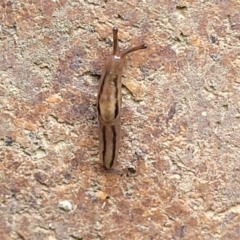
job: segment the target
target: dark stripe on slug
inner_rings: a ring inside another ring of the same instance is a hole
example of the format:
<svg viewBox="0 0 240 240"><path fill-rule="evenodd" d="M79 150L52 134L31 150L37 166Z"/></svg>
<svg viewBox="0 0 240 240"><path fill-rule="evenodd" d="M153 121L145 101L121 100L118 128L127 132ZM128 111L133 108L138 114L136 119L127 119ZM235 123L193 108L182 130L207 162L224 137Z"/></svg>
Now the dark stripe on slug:
<svg viewBox="0 0 240 240"><path fill-rule="evenodd" d="M119 111L118 108L118 100L116 100L115 105L115 119L117 116Z"/></svg>
<svg viewBox="0 0 240 240"><path fill-rule="evenodd" d="M114 81L115 91L115 118L116 118L119 112L118 101L118 89L117 82L118 76L116 75L113 80Z"/></svg>
<svg viewBox="0 0 240 240"><path fill-rule="evenodd" d="M112 129L113 139L113 147L112 151L113 149L112 155L112 159L110 165L110 167L112 167L114 162L116 151L116 131L114 126L112 126L111 129Z"/></svg>
<svg viewBox="0 0 240 240"><path fill-rule="evenodd" d="M106 77L108 73L107 71L106 71L103 77L103 80L99 91L98 100L99 101L101 94L102 96L103 89L105 82Z"/></svg>
<svg viewBox="0 0 240 240"><path fill-rule="evenodd" d="M103 77L103 80L98 94L97 104L98 102L99 104L99 100L102 94L104 85L105 83L105 81L107 73L106 71ZM97 109L99 115L101 115L101 113L99 105L98 103Z"/></svg>
<svg viewBox="0 0 240 240"><path fill-rule="evenodd" d="M113 79L113 82L116 90L115 93L115 97L117 100L118 95L118 91L117 82L118 77L116 74Z"/></svg>
<svg viewBox="0 0 240 240"><path fill-rule="evenodd" d="M102 130L103 138L103 146L102 155L103 163L105 163L106 149L106 130L105 125Z"/></svg>
<svg viewBox="0 0 240 240"><path fill-rule="evenodd" d="M100 115L101 115L99 103L97 107L98 113Z"/></svg>

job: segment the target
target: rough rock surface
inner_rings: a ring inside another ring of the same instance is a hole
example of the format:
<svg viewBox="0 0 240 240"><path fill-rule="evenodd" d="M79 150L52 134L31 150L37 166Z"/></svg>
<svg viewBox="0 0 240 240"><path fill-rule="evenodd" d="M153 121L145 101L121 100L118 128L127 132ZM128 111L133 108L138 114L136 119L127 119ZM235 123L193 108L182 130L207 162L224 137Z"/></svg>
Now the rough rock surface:
<svg viewBox="0 0 240 240"><path fill-rule="evenodd" d="M0 4L0 165L0 240L14 240L135 239L158 239L231 240L240 239L240 65L240 1L214 0L170 1L156 0L142 1L132 0L122 1L104 0L2 0ZM137 44L143 39L149 45L148 49L130 54L127 58L123 75L122 140L118 164L112 171L105 171L99 161L96 101L98 81L105 57L111 50L113 25L118 25L121 46Z"/></svg>

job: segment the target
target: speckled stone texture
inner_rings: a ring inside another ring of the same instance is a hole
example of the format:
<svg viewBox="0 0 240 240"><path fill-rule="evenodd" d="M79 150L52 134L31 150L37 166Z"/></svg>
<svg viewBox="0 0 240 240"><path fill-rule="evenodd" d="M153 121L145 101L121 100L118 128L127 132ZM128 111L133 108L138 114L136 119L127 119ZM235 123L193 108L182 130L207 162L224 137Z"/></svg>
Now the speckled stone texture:
<svg viewBox="0 0 240 240"><path fill-rule="evenodd" d="M137 0L118 1L108 0L1 0L0 5L0 213L0 240L93 240L97 239L166 240L186 239L203 240L235 240L240 238L240 0L193 0L189 1ZM133 53L127 57L123 77L122 138L118 164L110 171L104 170L99 160L96 103L98 83L105 57L112 52L112 28L115 24L119 26L120 47L138 44L143 40L149 45L148 49Z"/></svg>

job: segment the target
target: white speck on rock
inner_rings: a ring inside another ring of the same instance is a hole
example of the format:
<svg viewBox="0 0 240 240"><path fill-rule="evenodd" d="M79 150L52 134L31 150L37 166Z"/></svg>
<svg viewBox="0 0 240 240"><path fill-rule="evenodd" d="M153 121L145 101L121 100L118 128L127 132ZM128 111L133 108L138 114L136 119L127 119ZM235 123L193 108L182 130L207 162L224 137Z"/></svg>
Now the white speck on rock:
<svg viewBox="0 0 240 240"><path fill-rule="evenodd" d="M72 210L72 206L71 202L70 202L66 200L62 201L61 200L58 204L58 206L59 208L64 210L67 211L71 211Z"/></svg>

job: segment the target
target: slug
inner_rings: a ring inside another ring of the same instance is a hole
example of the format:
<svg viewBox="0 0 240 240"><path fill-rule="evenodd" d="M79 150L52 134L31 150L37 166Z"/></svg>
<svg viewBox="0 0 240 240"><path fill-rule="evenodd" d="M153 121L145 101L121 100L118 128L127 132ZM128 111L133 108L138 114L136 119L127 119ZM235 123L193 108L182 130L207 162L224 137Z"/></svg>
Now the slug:
<svg viewBox="0 0 240 240"><path fill-rule="evenodd" d="M147 48L147 46L144 42L140 45L134 47L130 47L120 50L118 42L118 28L113 26L113 51L112 55L108 56L104 65L101 76L99 82L98 94L97 99L97 106L99 126L99 149L100 159L106 169L112 168L115 164L117 160L119 150L120 142L121 120L121 113L122 93L121 89L122 85L122 73L124 65L125 56L129 53L138 50Z"/></svg>

